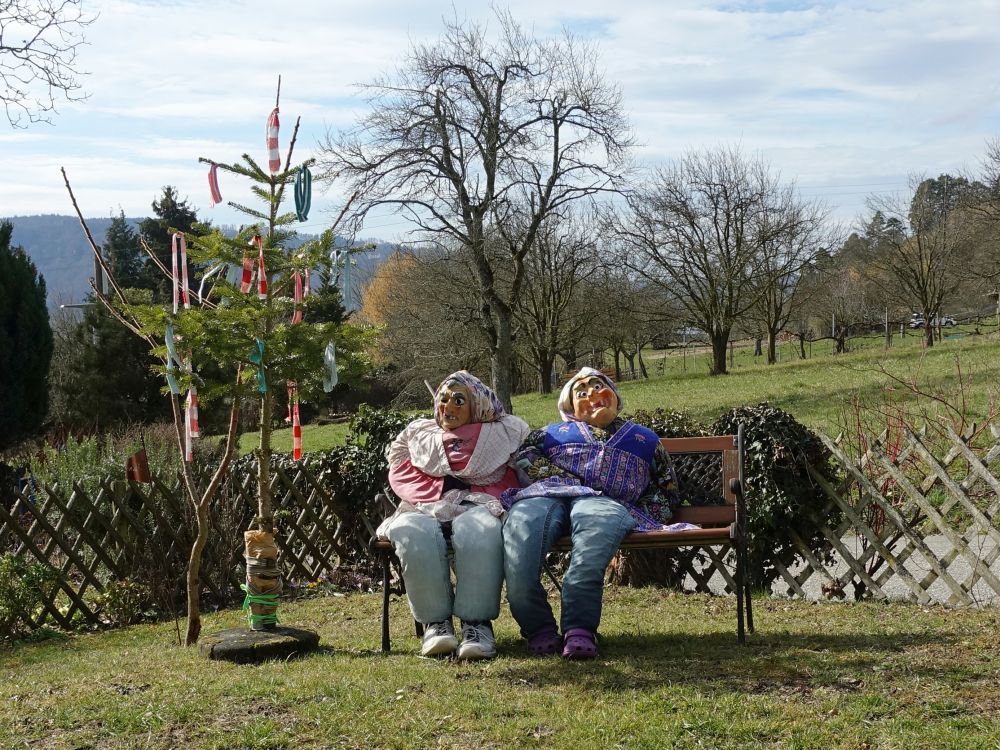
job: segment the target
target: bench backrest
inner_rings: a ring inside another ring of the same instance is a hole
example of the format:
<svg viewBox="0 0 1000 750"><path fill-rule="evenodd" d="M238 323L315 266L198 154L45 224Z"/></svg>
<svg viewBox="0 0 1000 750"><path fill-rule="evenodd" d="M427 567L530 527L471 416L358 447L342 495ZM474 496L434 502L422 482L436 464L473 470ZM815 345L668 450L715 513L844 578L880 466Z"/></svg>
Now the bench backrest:
<svg viewBox="0 0 1000 750"><path fill-rule="evenodd" d="M684 506L675 510L673 520L677 522L687 522L704 526L727 525L735 521L737 498L731 487L731 480L741 480L741 447L737 435L702 437L662 438L661 442L671 455L678 475L681 498L692 503L692 507Z"/></svg>

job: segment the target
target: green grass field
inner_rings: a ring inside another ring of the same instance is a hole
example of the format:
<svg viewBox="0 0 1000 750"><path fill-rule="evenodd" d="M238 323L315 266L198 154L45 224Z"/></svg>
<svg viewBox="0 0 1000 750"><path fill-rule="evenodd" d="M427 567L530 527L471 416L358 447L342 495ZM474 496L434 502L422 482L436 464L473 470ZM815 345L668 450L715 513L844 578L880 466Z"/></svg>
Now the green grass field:
<svg viewBox="0 0 1000 750"><path fill-rule="evenodd" d="M1000 610L951 610L904 605L824 604L778 600L756 600L757 629L743 649L735 644L733 600L652 590L612 589L607 593L600 656L594 663L567 663L556 657L528 658L507 614L496 623L501 655L493 662L464 664L420 658L404 602L393 601L394 654L378 654L378 593L304 600L282 608L283 621L320 632L323 650L302 659L251 667L207 661L194 650L176 646L171 623L24 644L0 652L0 748L193 750L359 748L550 748L572 750L615 748L848 748L995 750L1000 744ZM229 611L208 616L206 632L243 623L239 612Z"/></svg>
<svg viewBox="0 0 1000 750"><path fill-rule="evenodd" d="M813 344L813 357L799 361L794 343L782 344L780 362L769 367L746 346L736 349L733 369L727 376L708 376L709 353L654 352L645 354L651 379L619 384L628 410L664 407L684 412L697 419L709 423L732 407L768 401L785 410L810 427L834 435L853 418L853 402L861 403L870 414L874 405L893 403L941 414L943 408L930 399L914 397L885 373L917 385L921 390L958 403L964 395L969 415L981 420L1000 403L997 390L1000 383L1000 339L997 335L973 336L961 328L949 330L952 337L929 349L921 349L919 336L894 337L892 349L885 351L881 337L852 340L852 352L832 356L829 342ZM558 419L554 394L523 394L513 398L515 412L536 427ZM346 425L304 426L303 432L304 451L323 450L342 443L347 433ZM276 449L291 451L290 429L275 433ZM246 435L240 449L244 452L252 448L255 435ZM966 385L959 388L959 373Z"/></svg>

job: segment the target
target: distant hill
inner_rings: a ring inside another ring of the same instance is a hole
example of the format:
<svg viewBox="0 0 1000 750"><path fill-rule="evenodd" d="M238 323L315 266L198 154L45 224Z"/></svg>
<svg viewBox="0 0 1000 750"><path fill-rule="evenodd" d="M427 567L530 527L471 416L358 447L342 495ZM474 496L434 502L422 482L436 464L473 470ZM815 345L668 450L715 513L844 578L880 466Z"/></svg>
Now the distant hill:
<svg viewBox="0 0 1000 750"><path fill-rule="evenodd" d="M78 302L90 292L89 279L93 277L93 260L90 249L78 219L73 216L53 215L7 217L13 225L12 243L25 249L46 281L48 304L51 310L61 304ZM360 290L377 268L395 249L395 244L372 240L367 241L376 243L376 249L362 258L355 268L352 283L354 290ZM87 223L98 245L103 245L112 218L87 218ZM132 227L136 229L143 218L127 218ZM302 235L302 241L310 239L315 235ZM353 300L347 307L357 307ZM231 228L223 227L224 232Z"/></svg>

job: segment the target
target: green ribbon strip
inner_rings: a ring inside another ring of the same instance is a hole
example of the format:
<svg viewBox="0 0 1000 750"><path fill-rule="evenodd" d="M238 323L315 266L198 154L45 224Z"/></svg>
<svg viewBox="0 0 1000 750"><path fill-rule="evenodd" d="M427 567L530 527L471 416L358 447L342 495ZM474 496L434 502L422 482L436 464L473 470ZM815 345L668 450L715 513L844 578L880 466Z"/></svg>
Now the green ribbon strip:
<svg viewBox="0 0 1000 750"><path fill-rule="evenodd" d="M249 610L251 604L270 606L278 606L278 594L253 594L246 584L241 584L240 589L247 593L242 606L242 610ZM247 617L251 627L258 625L273 625L278 623L277 614L256 615L251 612Z"/></svg>
<svg viewBox="0 0 1000 750"><path fill-rule="evenodd" d="M267 393L267 385L264 365L263 363L264 359L265 345L261 339L256 339L256 348L248 357L249 361L257 366L257 371L258 389L260 393Z"/></svg>

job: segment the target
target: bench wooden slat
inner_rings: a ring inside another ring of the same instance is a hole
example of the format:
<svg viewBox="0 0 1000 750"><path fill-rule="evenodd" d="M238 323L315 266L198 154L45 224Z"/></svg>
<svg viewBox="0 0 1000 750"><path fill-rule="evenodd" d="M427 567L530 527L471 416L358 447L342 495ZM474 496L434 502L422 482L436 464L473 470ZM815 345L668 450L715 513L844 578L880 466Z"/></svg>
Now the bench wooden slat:
<svg viewBox="0 0 1000 750"><path fill-rule="evenodd" d="M736 436L725 436L690 437L670 438L661 438L659 442L671 453L699 453L733 451L737 449Z"/></svg>

